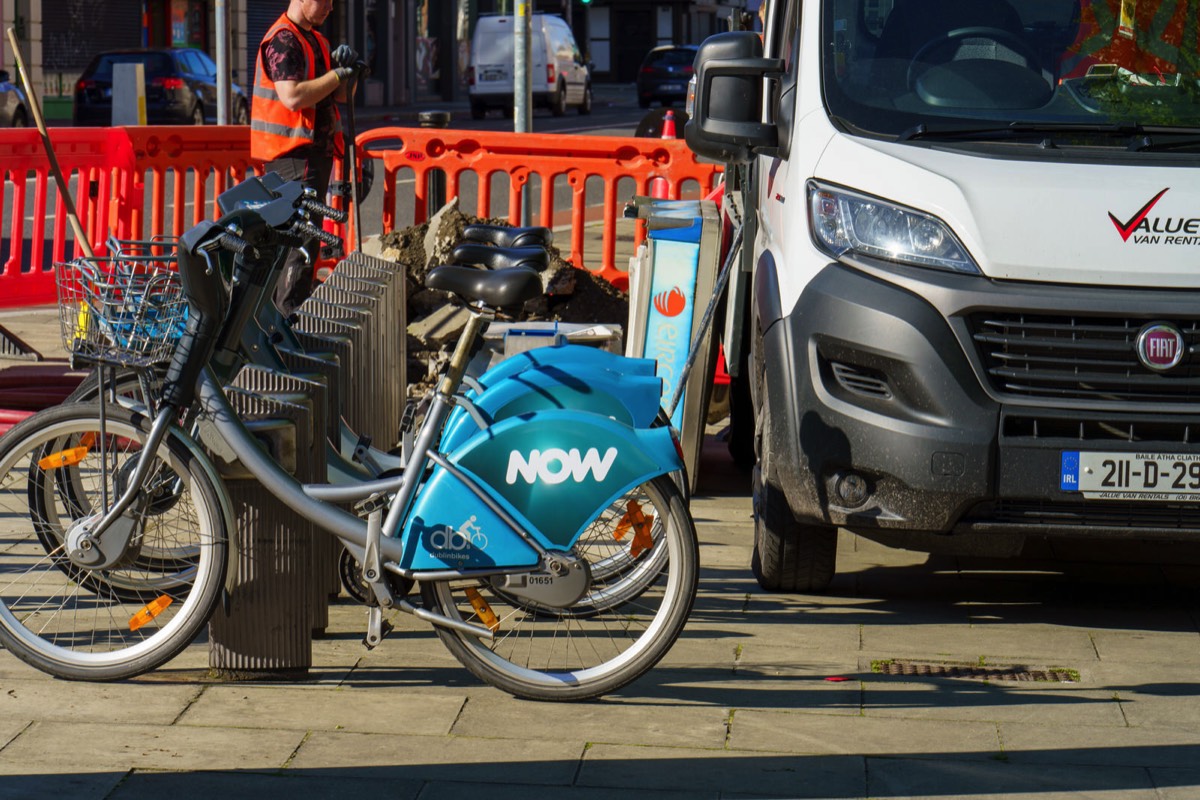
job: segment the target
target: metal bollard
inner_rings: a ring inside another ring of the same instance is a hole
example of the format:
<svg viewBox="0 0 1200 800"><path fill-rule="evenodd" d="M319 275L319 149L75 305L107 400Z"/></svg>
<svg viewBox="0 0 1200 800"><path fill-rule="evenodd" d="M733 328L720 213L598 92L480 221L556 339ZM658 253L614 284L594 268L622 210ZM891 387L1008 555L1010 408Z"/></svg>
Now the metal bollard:
<svg viewBox="0 0 1200 800"><path fill-rule="evenodd" d="M219 676L235 680L304 674L312 665L312 631L326 625L331 548L317 552L314 526L261 488L238 462L225 462L216 454L215 460L233 500L236 523L236 571L229 582L228 613L215 613L209 625L210 667ZM304 390L306 383L265 369L245 369L226 392L236 411L282 466L303 482L324 481L326 464L323 437L315 425L315 415L323 401ZM261 384L290 390L270 393L248 388Z"/></svg>
<svg viewBox="0 0 1200 800"><path fill-rule="evenodd" d="M430 218L446 204L446 177L444 171L439 169L435 169L427 171L427 213ZM418 127L444 129L450 127L451 115L446 111L424 111L418 113Z"/></svg>

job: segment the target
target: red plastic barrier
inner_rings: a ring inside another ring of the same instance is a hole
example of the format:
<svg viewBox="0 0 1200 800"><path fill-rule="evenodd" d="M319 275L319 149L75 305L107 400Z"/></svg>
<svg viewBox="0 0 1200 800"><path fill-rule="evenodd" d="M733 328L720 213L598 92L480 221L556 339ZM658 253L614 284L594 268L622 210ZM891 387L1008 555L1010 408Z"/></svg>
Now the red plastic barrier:
<svg viewBox="0 0 1200 800"><path fill-rule="evenodd" d="M477 215L492 216L491 177L502 173L509 178L508 219L515 224L521 217L521 191L535 175L542 180L535 217L539 224L570 223L570 261L584 266L584 223L603 222L600 274L613 282L626 278L615 266L616 222L619 212L618 181L631 180L634 194L647 195L651 181L661 177L668 183L668 198L678 198L687 182L698 182L701 195L712 189L721 167L698 163L684 142L620 137L563 136L386 127L359 135L360 154L377 156L384 164L383 233L396 228L397 172L411 168L414 178L415 223L424 222L427 202L426 175L435 168L446 172L447 197L457 196L466 173L479 175ZM196 222L216 216L214 196L255 169L248 156L249 130L243 126L56 128L49 133L87 236L98 256L107 253L106 238L139 239L180 235ZM0 249L0 309L56 302L53 264L79 255L37 131L27 129L0 130L0 200L12 207L2 232L8 244ZM555 177L565 176L571 198L569 207L556 208ZM603 181L603 203L589 208L587 204L588 179ZM327 224L327 228L344 237L348 226ZM645 236L640 223L635 232L635 245Z"/></svg>
<svg viewBox="0 0 1200 800"><path fill-rule="evenodd" d="M415 200L413 223L426 221L427 176L432 169L445 172L446 198L459 196L464 177L471 172L477 176L477 216L494 217L491 177L500 173L508 176L507 218L514 225L521 219L522 190L534 176L540 177L540 195L531 201L534 223L551 226L565 209L556 208L555 177L564 176L570 188L569 220L571 232L569 261L579 266L587 266L612 282L627 280L626 270L615 267L616 226L620 205L636 194L649 196L653 180L664 179L667 185L667 198L679 199L682 187L689 181L698 182L701 195L711 191L722 168L698 162L683 140L506 133L433 129L379 128L358 136L360 151L384 162L383 231L394 231L398 171L412 169ZM600 269L584 263L584 223L597 220L603 223ZM603 203L590 220L586 194L589 177L603 181ZM618 181L631 178L634 187L627 197L618 197ZM635 246L644 238L644 227L639 225L635 234Z"/></svg>
<svg viewBox="0 0 1200 800"><path fill-rule="evenodd" d="M56 128L49 130L52 144L85 232L97 256L107 254L106 240L111 236L123 239L147 239L164 235L176 237L197 221L216 215L210 200L232 182L242 179L250 167L248 128L235 126L211 127ZM82 255L69 225L63 200L58 195L39 134L33 129L0 130L1 199L12 203L4 227L3 263L0 272L0 309L56 302L53 263ZM169 186L173 202L169 220L165 200Z"/></svg>

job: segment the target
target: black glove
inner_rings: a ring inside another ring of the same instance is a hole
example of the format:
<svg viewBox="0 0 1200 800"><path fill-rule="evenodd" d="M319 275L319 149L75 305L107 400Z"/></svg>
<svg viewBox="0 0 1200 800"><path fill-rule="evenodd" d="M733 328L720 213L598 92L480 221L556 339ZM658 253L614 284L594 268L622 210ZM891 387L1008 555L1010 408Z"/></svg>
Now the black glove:
<svg viewBox="0 0 1200 800"><path fill-rule="evenodd" d="M355 71L353 67L345 66L338 66L332 70L337 76L340 83L346 82L349 78L353 76Z"/></svg>
<svg viewBox="0 0 1200 800"><path fill-rule="evenodd" d="M343 67L352 68L359 59L358 53L347 44L341 44L332 51L331 56L332 63L337 67Z"/></svg>

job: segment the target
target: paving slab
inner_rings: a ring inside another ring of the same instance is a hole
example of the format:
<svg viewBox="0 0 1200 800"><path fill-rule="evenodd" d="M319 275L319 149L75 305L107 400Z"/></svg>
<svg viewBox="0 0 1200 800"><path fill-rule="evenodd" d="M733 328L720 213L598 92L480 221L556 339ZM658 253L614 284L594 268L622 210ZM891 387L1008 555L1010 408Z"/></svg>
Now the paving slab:
<svg viewBox="0 0 1200 800"><path fill-rule="evenodd" d="M179 719L180 723L187 725L228 725L230 720L242 720L245 727L303 731L314 730L341 730L374 733L404 733L435 736L449 733L467 700L461 696L431 694L417 691L396 692L383 688L278 687L267 685L240 686L209 686ZM378 713L385 707L387 714Z"/></svg>
<svg viewBox="0 0 1200 800"><path fill-rule="evenodd" d="M863 758L856 756L802 756L725 751L596 745L587 751L576 785L602 787L624 790L689 791L699 793L720 792L723 797L730 794L749 797L863 797L865 788Z"/></svg>
<svg viewBox="0 0 1200 800"><path fill-rule="evenodd" d="M199 769L272 770L281 768L304 739L302 732L224 727L209 727L48 722L37 722L0 751L0 775L16 775L124 771L133 767L169 770Z"/></svg>
<svg viewBox="0 0 1200 800"><path fill-rule="evenodd" d="M88 772L56 774L11 774L0 772L0 800L35 800L58 797L74 800L107 800L125 777L125 771L117 772Z"/></svg>
<svg viewBox="0 0 1200 800"><path fill-rule="evenodd" d="M903 753L915 742L920 742L921 750L935 753L941 758L963 758L980 759L995 758L1001 751L996 725L983 722L957 722L952 724L923 720L899 719L877 719L859 716L849 717L835 715L773 711L738 711L733 715L728 743L729 749L812 754L853 754L876 755Z"/></svg>
<svg viewBox="0 0 1200 800"><path fill-rule="evenodd" d="M1006 756L1014 763L1024 763L1193 768L1200 764L1200 731L1182 731L1166 728L1146 728L1130 727L1114 730L1084 726L1062 726L1055 724L1034 725L1001 723L1000 734Z"/></svg>
<svg viewBox="0 0 1200 800"><path fill-rule="evenodd" d="M1120 660L1127 663L1186 663L1195 659L1200 650L1200 632L1192 631L1181 632L1133 630L1096 631L1091 635L1100 660Z"/></svg>
<svg viewBox="0 0 1200 800"><path fill-rule="evenodd" d="M1166 769L1153 767L1148 770L1152 780L1158 792L1158 796L1164 800L1193 800L1197 795L1197 787L1200 787L1200 769Z"/></svg>
<svg viewBox="0 0 1200 800"><path fill-rule="evenodd" d="M508 785L478 784L439 781L428 783L421 792L419 800L461 800L465 798L485 798L489 800L530 800L534 798L551 796L556 800L718 800L722 794L716 791L675 791L655 789L643 790L628 788L616 789L572 786L568 787L555 787L549 796L545 786L513 784Z"/></svg>
<svg viewBox="0 0 1200 800"><path fill-rule="evenodd" d="M862 694L863 714L868 717L955 721L1006 722L1036 722L1052 719L1059 725L1068 725L1124 728L1128 724L1111 691L1064 688L1062 684L1046 684L1042 689L1031 683L964 679L946 679L923 682L891 681L884 679L864 681Z"/></svg>
<svg viewBox="0 0 1200 800"><path fill-rule="evenodd" d="M868 796L874 798L935 797L939 800L966 798L973 800L1064 800L1068 798L1104 798L1114 800L1157 800L1153 782L1145 769L1119 767L1077 767L1057 765L1053 768L1009 763L1002 760L986 761L945 760L938 758L868 758L867 763Z"/></svg>
<svg viewBox="0 0 1200 800"><path fill-rule="evenodd" d="M15 680L0 677L0 720L21 719L36 719L48 721L134 723L170 725L202 691L202 687L194 685L163 686L141 685L133 683L92 683L37 679ZM3 726L0 726L0 739L3 739ZM39 675L31 669L30 676Z"/></svg>
<svg viewBox="0 0 1200 800"><path fill-rule="evenodd" d="M566 786L573 782L585 744L561 732L563 738L555 741L530 738L496 739L468 737L426 737L402 735L316 732L307 737L289 764L289 770L316 771L326 775L337 775L385 777L402 780L483 782L501 784L515 783L557 786Z"/></svg>
<svg viewBox="0 0 1200 800"><path fill-rule="evenodd" d="M310 800L334 800L338 798L379 796L394 800L417 800L424 785L419 781L402 781L387 777L356 777L301 773L291 771L275 774L244 772L191 771L185 772L159 772L138 770L129 775L105 800L187 800L264 800L269 798L294 797Z"/></svg>
<svg viewBox="0 0 1200 800"><path fill-rule="evenodd" d="M617 698L613 700L565 705L524 702L490 693L472 699L466 703L450 732L454 735L481 738L554 739L569 730L571 738L581 742L657 746L721 748L725 743L728 712L724 707L683 705L674 703L655 703Z"/></svg>

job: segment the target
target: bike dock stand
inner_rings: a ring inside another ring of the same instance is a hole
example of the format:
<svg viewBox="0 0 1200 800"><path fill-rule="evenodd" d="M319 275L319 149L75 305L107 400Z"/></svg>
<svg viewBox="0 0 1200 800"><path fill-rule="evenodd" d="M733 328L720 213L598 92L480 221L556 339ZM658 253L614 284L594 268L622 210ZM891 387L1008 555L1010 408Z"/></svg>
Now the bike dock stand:
<svg viewBox="0 0 1200 800"><path fill-rule="evenodd" d="M267 677L293 678L305 674L312 665L312 636L328 624L328 599L337 568L332 549L320 545L330 538L315 531L313 525L261 487L236 461L231 463L213 453L234 505L236 570L229 583L228 612L219 607L209 624L209 668L219 677L234 680L249 680ZM246 368L226 390L230 402L251 431L281 465L302 482L323 482L326 473L325 444L322 432L315 424L326 400L317 383L257 368Z"/></svg>

